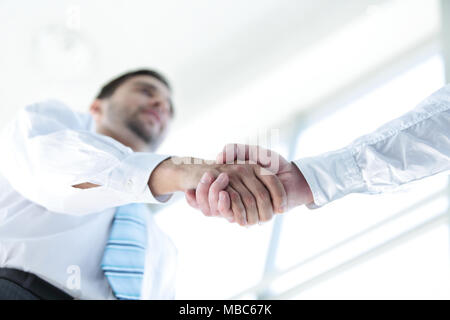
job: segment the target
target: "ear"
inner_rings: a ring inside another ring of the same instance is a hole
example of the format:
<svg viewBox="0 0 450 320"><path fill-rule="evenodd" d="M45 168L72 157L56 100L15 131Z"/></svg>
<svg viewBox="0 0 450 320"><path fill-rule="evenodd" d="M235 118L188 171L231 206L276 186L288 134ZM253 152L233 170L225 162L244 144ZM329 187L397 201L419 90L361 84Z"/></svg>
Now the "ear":
<svg viewBox="0 0 450 320"><path fill-rule="evenodd" d="M89 111L95 120L98 121L102 115L103 113L103 105L102 100L98 99L95 99L90 106Z"/></svg>

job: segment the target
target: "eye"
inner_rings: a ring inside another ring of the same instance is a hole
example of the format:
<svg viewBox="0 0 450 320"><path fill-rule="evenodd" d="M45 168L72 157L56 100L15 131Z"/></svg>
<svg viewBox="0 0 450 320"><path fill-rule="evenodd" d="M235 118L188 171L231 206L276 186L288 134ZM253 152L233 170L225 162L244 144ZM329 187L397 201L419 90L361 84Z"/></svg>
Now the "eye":
<svg viewBox="0 0 450 320"><path fill-rule="evenodd" d="M147 88L142 88L140 91L146 95L150 97L154 96L153 95L153 94L152 90L146 89Z"/></svg>

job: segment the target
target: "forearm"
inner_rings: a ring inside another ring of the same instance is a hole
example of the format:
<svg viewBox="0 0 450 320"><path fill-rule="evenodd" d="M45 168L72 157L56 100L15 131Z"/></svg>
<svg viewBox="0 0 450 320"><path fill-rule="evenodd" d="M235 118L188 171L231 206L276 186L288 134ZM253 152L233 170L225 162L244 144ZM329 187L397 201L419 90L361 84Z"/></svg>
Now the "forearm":
<svg viewBox="0 0 450 320"><path fill-rule="evenodd" d="M181 191L179 186L180 172L180 168L174 165L173 158L169 158L160 163L153 171L151 175L149 180L148 185L152 193L155 197L168 194L173 193L177 191Z"/></svg>
<svg viewBox="0 0 450 320"><path fill-rule="evenodd" d="M383 192L404 184L430 176L450 169L449 159L450 155L450 87L445 87L431 96L414 109L401 117L387 123L374 132L359 138L345 148L314 157L297 160L296 162L311 187L314 198L315 207L323 205L351 193L365 193L370 194Z"/></svg>
<svg viewBox="0 0 450 320"><path fill-rule="evenodd" d="M184 191L191 189L195 189L203 174L207 170L216 168L214 164L206 164L204 160L187 157L172 157L161 162L153 171L149 180L148 185L152 193L156 197L180 191L186 192Z"/></svg>
<svg viewBox="0 0 450 320"><path fill-rule="evenodd" d="M84 122L68 108L55 103L44 103L21 109L16 117L0 134L0 144L3 150L9 150L0 159L0 172L8 180L12 187L26 198L55 212L71 214L84 214L98 211L132 202L158 203L159 201L152 196L148 187L149 175L159 163L167 158L167 156L150 153L133 153L131 149L124 146L113 139L88 130L88 124Z"/></svg>
<svg viewBox="0 0 450 320"><path fill-rule="evenodd" d="M285 188L287 189L288 197L288 208L296 207L302 205L310 205L314 200L311 189L303 174L295 164L295 162L292 162L292 170L291 176L293 177L289 179L289 183L285 183Z"/></svg>

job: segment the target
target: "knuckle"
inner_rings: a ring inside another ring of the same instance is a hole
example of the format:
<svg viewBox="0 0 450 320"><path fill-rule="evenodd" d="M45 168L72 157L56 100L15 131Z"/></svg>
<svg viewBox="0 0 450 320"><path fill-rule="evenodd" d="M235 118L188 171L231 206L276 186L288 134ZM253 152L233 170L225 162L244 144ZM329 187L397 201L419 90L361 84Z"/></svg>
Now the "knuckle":
<svg viewBox="0 0 450 320"><path fill-rule="evenodd" d="M281 182L279 184L278 179L275 175L271 174L272 175L264 175L264 180L267 185L271 186L274 191L275 189L275 192L280 192L280 188Z"/></svg>
<svg viewBox="0 0 450 320"><path fill-rule="evenodd" d="M267 190L263 188L259 188L257 191L257 197L260 199L265 200L269 199L269 194Z"/></svg>
<svg viewBox="0 0 450 320"><path fill-rule="evenodd" d="M207 195L208 190L208 186L202 183L200 183L196 190L196 196L199 197L205 197L206 193Z"/></svg>
<svg viewBox="0 0 450 320"><path fill-rule="evenodd" d="M245 204L250 208L252 209L256 207L256 202L252 195L245 195L243 199Z"/></svg>
<svg viewBox="0 0 450 320"><path fill-rule="evenodd" d="M196 195L198 199L199 200L204 202L207 201L208 197L208 190L209 190L207 186L201 186L197 188L197 192Z"/></svg>
<svg viewBox="0 0 450 320"><path fill-rule="evenodd" d="M268 183L273 185L276 184L277 184L277 180L278 178L273 174L271 175L265 175L265 177L263 178L267 179L267 181Z"/></svg>
<svg viewBox="0 0 450 320"><path fill-rule="evenodd" d="M236 192L232 191L233 192L229 192L230 198L232 202L237 202L240 198L240 197Z"/></svg>
<svg viewBox="0 0 450 320"><path fill-rule="evenodd" d="M222 206L224 205L219 204L218 208L217 209L217 210L219 214L219 215L226 216L227 214L227 209Z"/></svg>
<svg viewBox="0 0 450 320"><path fill-rule="evenodd" d="M273 196L280 199L284 197L284 187L280 184L274 183L272 184L276 187L272 188Z"/></svg>
<svg viewBox="0 0 450 320"><path fill-rule="evenodd" d="M240 183L239 179L240 181L239 175L235 172L231 172L227 175L229 175L229 185L234 186Z"/></svg>
<svg viewBox="0 0 450 320"><path fill-rule="evenodd" d="M217 174L216 170L210 169L209 169L205 172L211 177L215 177Z"/></svg>
<svg viewBox="0 0 450 320"><path fill-rule="evenodd" d="M209 196L217 197L219 192L222 190L221 186L216 181L210 186L209 191Z"/></svg>
<svg viewBox="0 0 450 320"><path fill-rule="evenodd" d="M274 182L274 184L275 188L272 188L276 191L274 191L275 195L281 197L285 194L284 191L284 186L280 183L282 182L278 183Z"/></svg>
<svg viewBox="0 0 450 320"><path fill-rule="evenodd" d="M247 172L247 168L246 170L245 166L239 165L235 167L236 174L237 172L240 175L246 174Z"/></svg>

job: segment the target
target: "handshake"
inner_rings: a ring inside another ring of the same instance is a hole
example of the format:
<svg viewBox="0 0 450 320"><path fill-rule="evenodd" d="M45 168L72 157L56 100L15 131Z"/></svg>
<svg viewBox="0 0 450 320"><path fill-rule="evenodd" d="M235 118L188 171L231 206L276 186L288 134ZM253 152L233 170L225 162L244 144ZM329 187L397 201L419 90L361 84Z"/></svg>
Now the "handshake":
<svg viewBox="0 0 450 320"><path fill-rule="evenodd" d="M162 162L153 172L149 181L149 186L153 194L157 196L179 191L183 191L189 204L193 207L202 211L205 216L221 216L231 222L235 222L242 226L252 225L271 220L274 214L287 211L297 206L313 202L312 193L303 175L297 167L276 153L261 147L237 144L230 144L225 146L223 150L217 157L216 161L207 161L199 159L173 157Z"/></svg>

